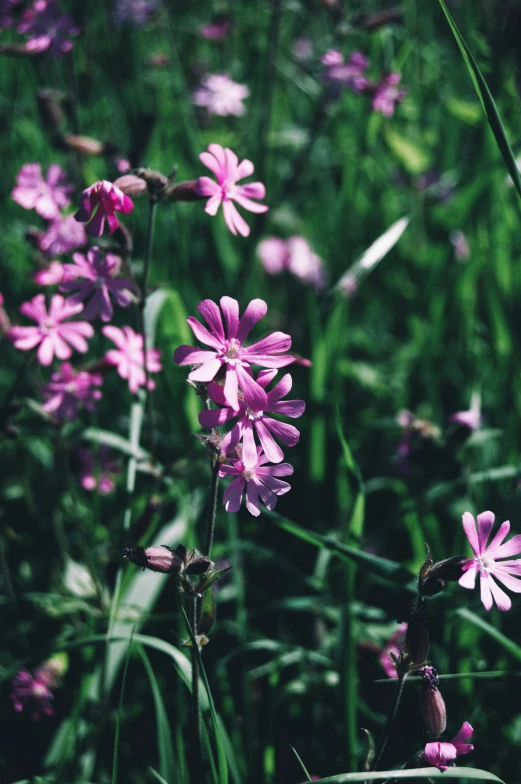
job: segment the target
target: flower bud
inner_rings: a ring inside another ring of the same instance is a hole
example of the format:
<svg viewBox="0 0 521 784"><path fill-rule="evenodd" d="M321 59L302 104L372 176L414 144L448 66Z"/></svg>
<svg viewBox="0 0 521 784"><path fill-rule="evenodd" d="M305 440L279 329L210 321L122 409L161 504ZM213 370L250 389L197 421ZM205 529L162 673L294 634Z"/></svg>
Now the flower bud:
<svg viewBox="0 0 521 784"><path fill-rule="evenodd" d="M179 183L169 187L165 191L165 198L174 201L180 201L189 202L198 201L207 197L201 196L196 191L196 180L191 181L187 181Z"/></svg>
<svg viewBox="0 0 521 784"><path fill-rule="evenodd" d="M67 147L81 153L91 155L101 155L104 151L104 144L96 139L89 137L77 135L68 135L62 138Z"/></svg>
<svg viewBox="0 0 521 784"><path fill-rule="evenodd" d="M140 546L134 547L125 547L123 553L124 558L139 566L158 572L172 574L179 574L183 568L183 563L181 559L174 550L166 546L159 546L144 548Z"/></svg>
<svg viewBox="0 0 521 784"><path fill-rule="evenodd" d="M432 667L425 667L422 675L424 678L424 684L420 697L420 709L427 730L430 735L437 736L441 735L444 731L446 727L446 707L441 693L438 688L439 680L436 670Z"/></svg>
<svg viewBox="0 0 521 784"><path fill-rule="evenodd" d="M130 197L135 197L140 195L147 190L147 185L144 179L133 174L126 174L115 180L114 185L118 188L125 194Z"/></svg>
<svg viewBox="0 0 521 784"><path fill-rule="evenodd" d="M406 650L412 665L420 665L424 663L427 657L430 645L429 633L428 632L426 616L422 604L413 608L408 624L406 635Z"/></svg>
<svg viewBox="0 0 521 784"><path fill-rule="evenodd" d="M430 563L428 567L424 569L420 572L419 585L419 591L421 596L432 596L442 591L450 581L458 581L464 573L462 566L470 560L466 557L453 557L439 562L435 564Z"/></svg>

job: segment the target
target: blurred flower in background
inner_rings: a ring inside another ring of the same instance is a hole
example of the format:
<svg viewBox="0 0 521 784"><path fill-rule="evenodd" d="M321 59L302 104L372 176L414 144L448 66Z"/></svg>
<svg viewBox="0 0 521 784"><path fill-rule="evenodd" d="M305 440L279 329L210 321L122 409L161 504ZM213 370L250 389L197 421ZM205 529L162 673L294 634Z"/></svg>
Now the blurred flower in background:
<svg viewBox="0 0 521 784"><path fill-rule="evenodd" d="M111 450L106 445L102 445L94 451L85 447L79 449L77 453L80 464L80 481L82 486L85 490L92 491L97 490L100 495L106 495L113 491L116 485L115 478L121 471L121 466L112 456Z"/></svg>
<svg viewBox="0 0 521 784"><path fill-rule="evenodd" d="M231 24L227 17L217 17L214 22L202 25L199 29L199 34L204 38L209 40L220 41L228 34Z"/></svg>
<svg viewBox="0 0 521 784"><path fill-rule="evenodd" d="M25 45L26 51L39 53L47 51L55 57L59 57L69 52L72 48L73 44L70 38L79 34L80 30L76 27L72 18L69 14L60 15L56 0L35 0L32 6L26 9L18 26L18 32L30 36Z"/></svg>
<svg viewBox="0 0 521 784"><path fill-rule="evenodd" d="M116 0L114 10L114 14L115 20L118 25L129 24L137 28L143 27L153 16L158 8L158 4L157 0Z"/></svg>
<svg viewBox="0 0 521 784"><path fill-rule="evenodd" d="M109 350L105 355L105 362L115 366L120 377L127 380L130 392L136 393L140 387L146 385L149 390L153 390L155 386L154 380L148 377L148 373L156 373L161 371L160 350L153 348L146 348L146 374L144 368L145 360L143 354L143 335L136 333L130 326L125 326L121 329L114 326L106 326L101 329L104 335L115 343L116 349Z"/></svg>
<svg viewBox="0 0 521 784"><path fill-rule="evenodd" d="M103 382L102 374L85 371L75 370L70 363L63 363L58 371L52 374L51 380L41 389L45 402L42 409L51 414L59 421L76 419L78 414L78 406L82 405L87 411L91 412L95 411L96 403L102 398L102 393L97 387L101 386Z"/></svg>
<svg viewBox="0 0 521 784"><path fill-rule="evenodd" d="M50 256L66 254L87 244L87 235L84 226L80 223L78 223L73 215L68 215L64 217L62 216L50 222L45 232L36 232L34 236L38 247L43 252Z"/></svg>
<svg viewBox="0 0 521 784"><path fill-rule="evenodd" d="M280 274L283 270L287 270L306 285L311 285L318 289L324 288L325 282L325 273L322 260L318 255L314 253L306 239L300 236L292 236L287 241L274 237L267 238L260 243L257 249L257 253L266 272L272 275Z"/></svg>
<svg viewBox="0 0 521 784"><path fill-rule="evenodd" d="M48 220L58 219L61 215L61 210L70 204L70 195L74 189L73 185L67 183L67 175L59 165L53 164L49 166L45 181L43 178L40 163L29 163L22 167L17 176L17 183L11 194L13 200L25 209L33 209L44 218Z"/></svg>
<svg viewBox="0 0 521 784"><path fill-rule="evenodd" d="M393 72L383 76L380 81L374 88L372 107L374 111L382 113L384 116L389 117L393 116L396 107L403 99L407 95L407 91L398 89L398 85L401 80L401 74Z"/></svg>
<svg viewBox="0 0 521 784"><path fill-rule="evenodd" d="M226 74L208 74L202 78L200 86L193 93L192 98L194 105L205 108L209 114L221 116L242 116L246 110L242 101L248 97L250 92L247 86L236 83Z"/></svg>

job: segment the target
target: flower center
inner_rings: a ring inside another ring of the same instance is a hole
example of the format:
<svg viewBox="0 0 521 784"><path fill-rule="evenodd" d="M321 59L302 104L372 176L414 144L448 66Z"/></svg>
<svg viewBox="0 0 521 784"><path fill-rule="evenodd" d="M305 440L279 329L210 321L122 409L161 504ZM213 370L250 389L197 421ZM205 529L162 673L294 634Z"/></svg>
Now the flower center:
<svg viewBox="0 0 521 784"><path fill-rule="evenodd" d="M254 421L259 419L263 417L264 413L263 411L256 411L258 412L253 411L249 408L246 408L245 413L246 417L251 421Z"/></svg>
<svg viewBox="0 0 521 784"><path fill-rule="evenodd" d="M245 481L250 481L255 478L255 470L252 468L248 468L250 469L245 469L243 473L243 477L247 480Z"/></svg>
<svg viewBox="0 0 521 784"><path fill-rule="evenodd" d="M234 338L226 342L225 349L223 353L223 357L225 361L229 364L233 366L241 364L240 357L242 351L242 347L241 342Z"/></svg>
<svg viewBox="0 0 521 784"><path fill-rule="evenodd" d="M39 683L35 682L32 687L32 692L34 697L39 698L43 698L47 696L47 691L46 687Z"/></svg>
<svg viewBox="0 0 521 784"><path fill-rule="evenodd" d="M40 326L41 330L44 334L47 334L55 328L55 324L54 320L49 317L45 319L44 319Z"/></svg>
<svg viewBox="0 0 521 784"><path fill-rule="evenodd" d="M490 572L495 567L495 562L493 558L489 558L486 554L476 559L478 563L480 572Z"/></svg>

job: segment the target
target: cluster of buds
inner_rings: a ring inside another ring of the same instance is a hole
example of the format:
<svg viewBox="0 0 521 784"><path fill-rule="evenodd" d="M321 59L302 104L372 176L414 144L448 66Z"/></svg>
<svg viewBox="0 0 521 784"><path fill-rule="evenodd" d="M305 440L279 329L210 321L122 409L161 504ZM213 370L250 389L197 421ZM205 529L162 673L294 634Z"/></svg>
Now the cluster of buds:
<svg viewBox="0 0 521 784"><path fill-rule="evenodd" d="M157 171L146 168L137 168L129 171L115 181L114 185L131 197L139 195L147 189L150 199L156 201L185 201L190 202L202 200L204 196L199 195L196 189L196 180L175 183L178 168L174 167L173 171L167 176Z"/></svg>

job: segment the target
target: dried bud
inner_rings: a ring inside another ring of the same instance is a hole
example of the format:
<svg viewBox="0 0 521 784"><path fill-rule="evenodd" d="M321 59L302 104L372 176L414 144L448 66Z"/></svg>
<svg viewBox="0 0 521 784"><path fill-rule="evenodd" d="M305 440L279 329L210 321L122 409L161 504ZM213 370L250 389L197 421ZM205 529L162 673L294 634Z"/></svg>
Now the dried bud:
<svg viewBox="0 0 521 784"><path fill-rule="evenodd" d="M168 200L189 202L198 201L207 197L199 195L196 190L196 180L191 181L186 181L167 187L163 196Z"/></svg>
<svg viewBox="0 0 521 784"><path fill-rule="evenodd" d="M145 168L139 168L134 170L135 175L145 181L150 196L163 197L165 191L170 183L169 179L164 175L157 171Z"/></svg>
<svg viewBox="0 0 521 784"><path fill-rule="evenodd" d="M147 190L147 184L145 180L140 177L133 174L126 174L115 180L114 185L122 191L126 195L130 197L135 197L140 195Z"/></svg>
<svg viewBox="0 0 521 784"><path fill-rule="evenodd" d="M183 569L183 563L181 559L174 550L166 546L160 546L150 547L146 549L140 546L124 548L123 555L124 558L139 566L158 572L172 574L179 574Z"/></svg>
<svg viewBox="0 0 521 784"><path fill-rule="evenodd" d="M209 558L202 556L195 556L188 561L185 567L185 573L190 576L197 576L203 574L208 571L213 562Z"/></svg>
<svg viewBox="0 0 521 784"><path fill-rule="evenodd" d="M67 147L81 153L91 155L101 155L104 151L104 144L96 139L90 137L75 135L68 135L62 138Z"/></svg>
<svg viewBox="0 0 521 784"><path fill-rule="evenodd" d="M426 617L422 603L415 605L412 610L407 629L406 636L406 650L410 660L410 665L417 666L423 664L426 660L429 651L430 643Z"/></svg>
<svg viewBox="0 0 521 784"><path fill-rule="evenodd" d="M423 675L424 679L424 684L420 697L420 708L425 725L429 734L433 736L439 736L445 731L446 725L446 707L441 693L436 685L439 681L436 670L431 667L426 667L425 670L430 671Z"/></svg>
<svg viewBox="0 0 521 784"><path fill-rule="evenodd" d="M454 557L432 564L432 560L427 568L422 568L419 580L419 591L421 596L432 596L442 591L446 586L447 582L459 580L463 574L463 565L469 561L468 557Z"/></svg>

